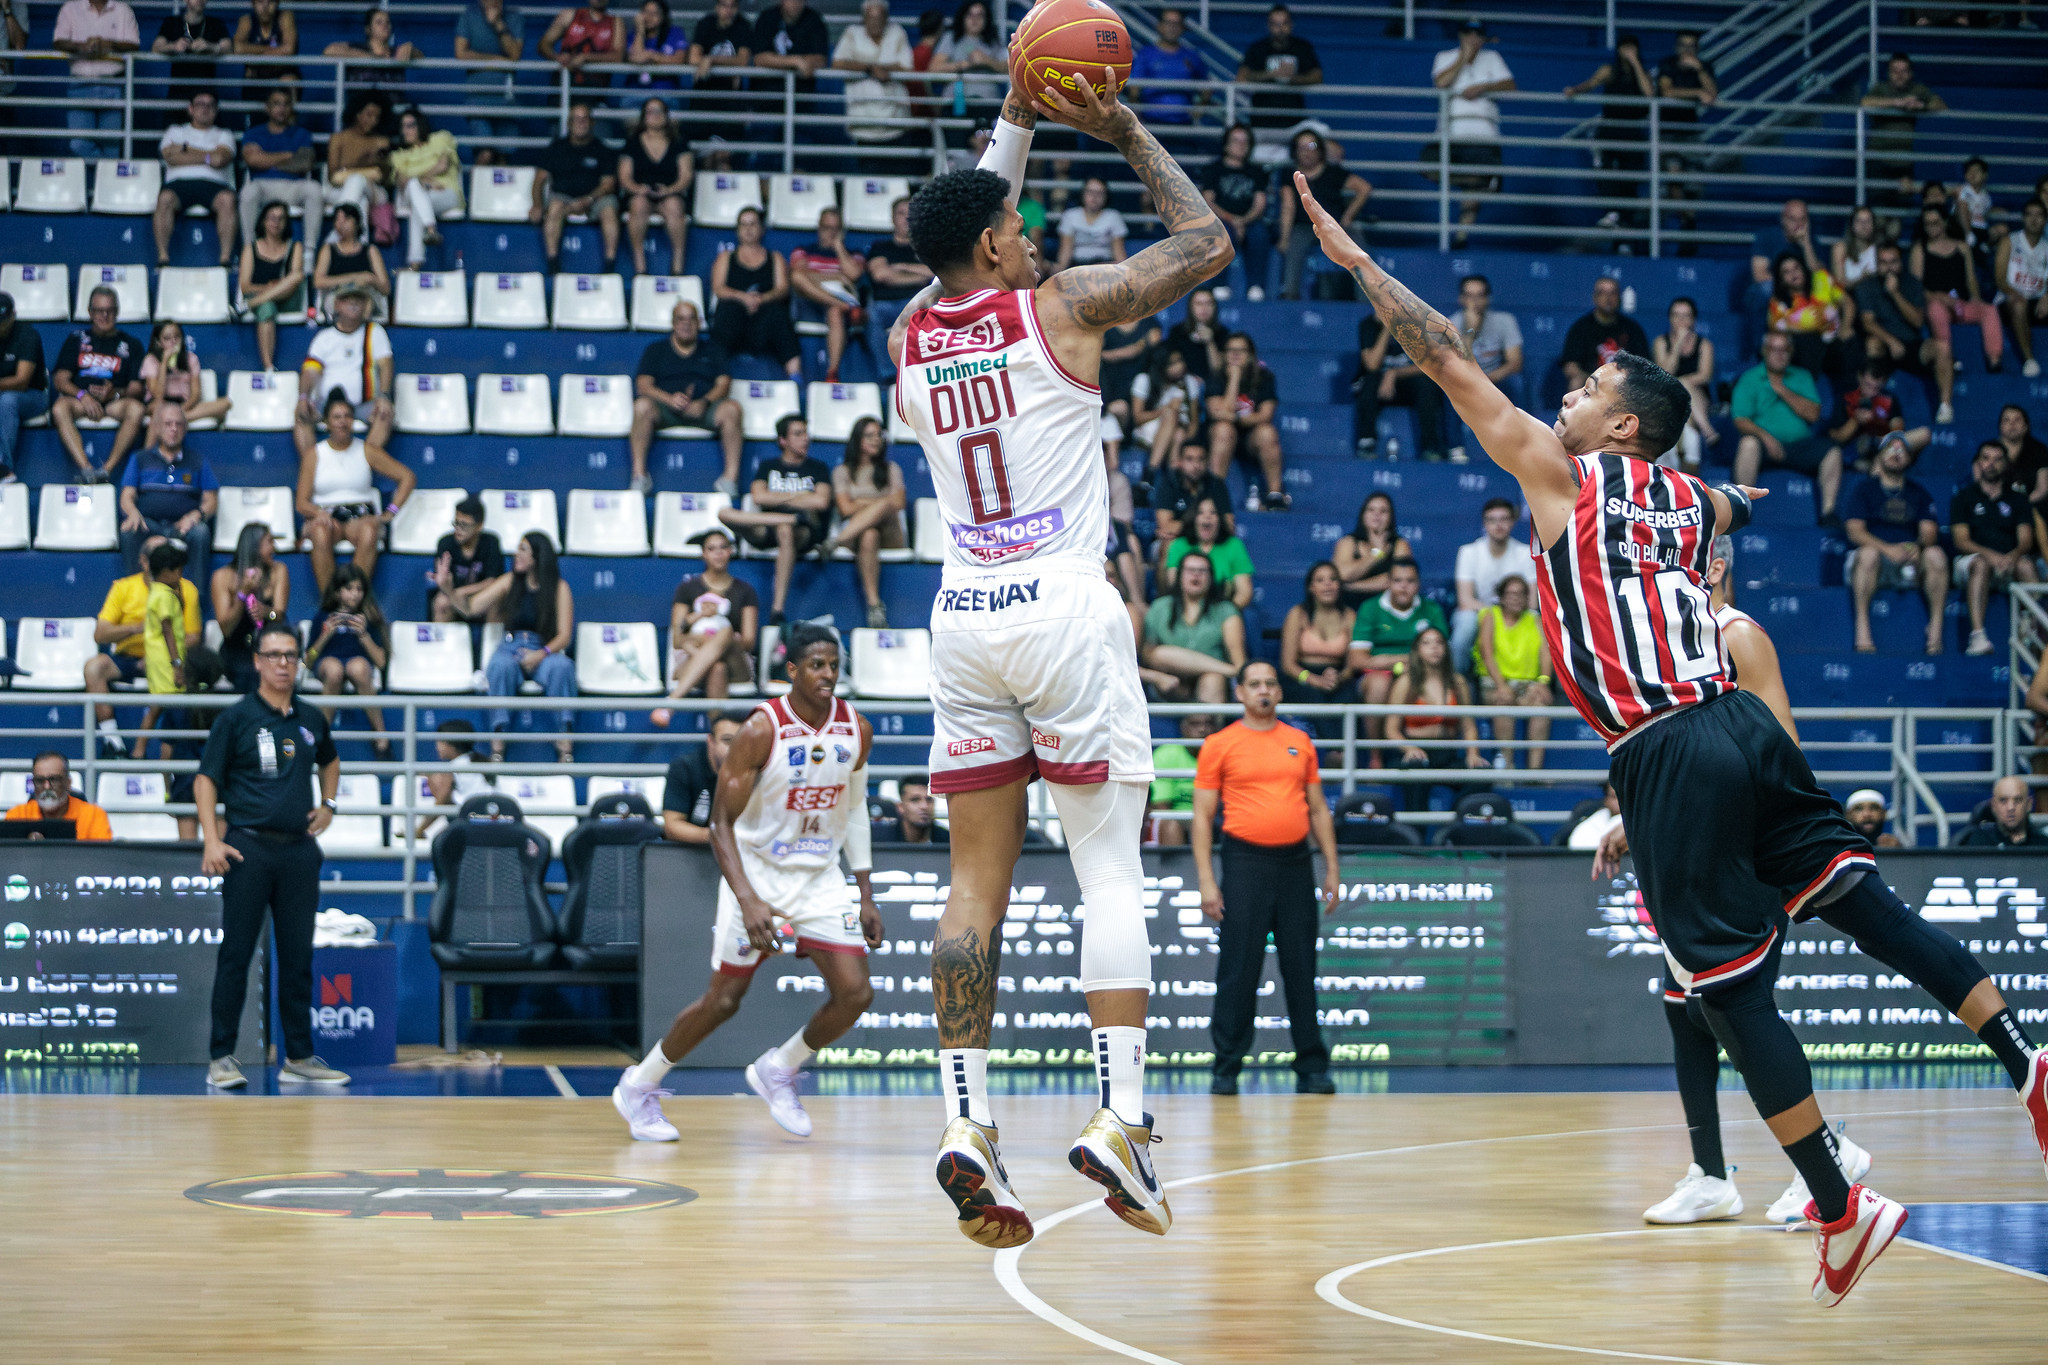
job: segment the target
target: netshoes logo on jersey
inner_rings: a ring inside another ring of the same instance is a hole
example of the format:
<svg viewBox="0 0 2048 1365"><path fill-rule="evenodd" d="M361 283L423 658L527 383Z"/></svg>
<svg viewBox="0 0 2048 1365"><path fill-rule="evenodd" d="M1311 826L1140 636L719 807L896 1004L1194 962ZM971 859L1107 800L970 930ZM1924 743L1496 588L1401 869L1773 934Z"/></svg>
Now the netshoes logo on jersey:
<svg viewBox="0 0 2048 1365"><path fill-rule="evenodd" d="M791 787L786 794L785 809L789 811L816 811L833 809L838 803L840 795L846 790L844 784L825 787Z"/></svg>
<svg viewBox="0 0 2048 1365"><path fill-rule="evenodd" d="M769 849L771 856L778 859L795 856L830 856L835 852L833 841L825 838L804 838L792 841L779 840L772 843Z"/></svg>

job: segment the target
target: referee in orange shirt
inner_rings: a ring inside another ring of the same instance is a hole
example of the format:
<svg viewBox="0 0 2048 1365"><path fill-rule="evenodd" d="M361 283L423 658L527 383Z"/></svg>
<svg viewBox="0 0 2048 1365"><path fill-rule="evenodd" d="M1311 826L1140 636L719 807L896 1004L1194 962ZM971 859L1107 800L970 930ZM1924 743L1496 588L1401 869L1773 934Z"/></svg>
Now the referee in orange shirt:
<svg viewBox="0 0 2048 1365"><path fill-rule="evenodd" d="M1276 719L1282 690L1277 668L1266 660L1252 660L1241 667L1236 686L1244 717L1208 738L1198 754L1191 841L1204 914L1221 922L1212 1030L1215 1056L1211 1094L1238 1094L1238 1074L1254 1036L1254 1014L1269 932L1273 936L1291 1025L1298 1093L1334 1094L1328 1071L1329 1055L1319 1027L1314 983L1317 891L1309 841L1311 831L1326 865L1321 895L1326 915L1337 905L1339 871L1334 823L1322 790L1313 737ZM1220 797L1223 810L1222 889L1216 882L1211 856L1212 830Z"/></svg>

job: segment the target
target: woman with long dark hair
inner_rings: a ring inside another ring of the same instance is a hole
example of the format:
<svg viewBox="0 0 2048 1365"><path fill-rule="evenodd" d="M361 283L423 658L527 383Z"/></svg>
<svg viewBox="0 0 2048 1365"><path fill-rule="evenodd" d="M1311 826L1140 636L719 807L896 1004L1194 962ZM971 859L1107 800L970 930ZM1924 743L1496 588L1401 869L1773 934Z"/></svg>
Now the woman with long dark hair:
<svg viewBox="0 0 2048 1365"><path fill-rule="evenodd" d="M788 265L783 255L764 246L765 218L760 210L749 207L739 212L735 232L737 244L716 256L711 273L711 289L716 302L711 334L729 354L752 353L778 362L793 379L801 375L801 349L791 317Z"/></svg>
<svg viewBox="0 0 2048 1365"><path fill-rule="evenodd" d="M241 295L255 322L258 351L264 372L275 370L279 314L295 317L304 311L306 275L303 248L291 235L289 205L279 199L264 204L259 217L257 235L243 243L239 275Z"/></svg>
<svg viewBox="0 0 2048 1365"><path fill-rule="evenodd" d="M1682 435L1680 445L1687 453L1686 463L1690 467L1699 464L1701 446L1717 443L1720 436L1711 423L1710 400L1715 374L1714 343L1697 331L1698 304L1688 296L1674 297L1667 309L1667 332L1652 341L1652 359L1685 386L1692 401L1687 433Z"/></svg>
<svg viewBox="0 0 2048 1365"><path fill-rule="evenodd" d="M1412 547L1398 531L1394 501L1385 491L1374 491L1361 503L1352 532L1337 540L1333 560L1343 586L1345 601L1355 604L1386 590L1388 566L1396 559L1413 557Z"/></svg>
<svg viewBox="0 0 2048 1365"><path fill-rule="evenodd" d="M1243 617L1227 598L1207 555L1194 550L1183 557L1176 576L1175 591L1156 598L1147 612L1140 654L1142 678L1166 700L1224 702L1230 682L1247 658Z"/></svg>
<svg viewBox="0 0 2048 1365"><path fill-rule="evenodd" d="M1242 611L1252 601L1254 565L1242 540L1230 531L1224 519L1224 509L1212 498L1204 497L1189 509L1181 534L1168 545L1163 560L1159 586L1164 594L1173 592L1178 567L1190 553L1200 554L1210 565L1214 578L1226 597Z"/></svg>
<svg viewBox="0 0 2048 1365"><path fill-rule="evenodd" d="M492 696L514 697L528 676L540 684L548 697L576 697L575 669L566 652L573 640L575 625L573 596L569 585L561 579L556 549L545 534L535 529L526 533L516 545L511 570L476 593L471 602L471 612L503 625L506 633L484 668L489 692ZM491 730L500 736L511 728L511 710L497 707L490 715ZM573 759L573 743L565 738L554 741L559 761L567 763ZM558 711L559 730L573 729L574 712ZM493 741L493 757L502 759L506 742L501 738Z"/></svg>
<svg viewBox="0 0 2048 1365"><path fill-rule="evenodd" d="M209 595L223 638L219 653L222 666L235 691L246 694L257 688L254 654L255 634L266 622L285 619L289 604L290 578L288 566L276 558L275 538L268 524L252 521L241 529L231 561L213 572L209 585Z"/></svg>
<svg viewBox="0 0 2048 1365"><path fill-rule="evenodd" d="M956 10L945 33L933 49L928 68L932 73L960 73L962 77L949 88L934 83L933 90L948 93L951 106L943 112L986 120L1002 96L1008 55L994 39L988 4L983 0L967 0Z"/></svg>
<svg viewBox="0 0 2048 1365"><path fill-rule="evenodd" d="M685 197L694 178L694 160L686 139L674 123L662 98L650 96L642 104L640 117L629 134L619 160L618 175L621 190L628 198L627 232L636 274L647 273L645 247L650 219L658 213L664 225L671 249L669 274L682 274L688 225Z"/></svg>
<svg viewBox="0 0 2048 1365"><path fill-rule="evenodd" d="M1219 156L1205 168L1195 183L1225 226L1237 254L1224 277L1250 301L1263 301L1272 241L1264 223L1268 200L1269 171L1253 161L1254 135L1249 125L1239 121L1225 130Z"/></svg>
<svg viewBox="0 0 2048 1365"><path fill-rule="evenodd" d="M359 285L388 300L391 292L389 277L379 249L365 234L363 213L355 204L343 202L334 208L332 232L316 253L313 282L323 312L330 308L333 293L345 285Z"/></svg>
<svg viewBox="0 0 2048 1365"><path fill-rule="evenodd" d="M1295 703L1330 704L1346 700L1342 693L1356 675L1349 664L1350 645L1357 611L1343 601L1342 581L1333 561L1321 560L1312 565L1305 575L1302 600L1290 608L1282 626L1280 668L1284 698Z"/></svg>
<svg viewBox="0 0 2048 1365"><path fill-rule="evenodd" d="M886 628L888 623L880 589L880 551L904 549L909 545L902 516L908 500L902 469L887 457L887 433L879 419L863 415L850 432L842 461L833 471L833 492L836 509L841 521L827 553L849 548L855 555L865 601L867 625L872 628Z"/></svg>
<svg viewBox="0 0 2048 1365"><path fill-rule="evenodd" d="M1948 213L1930 204L1921 209L1918 233L1908 260L1908 269L1922 284L1926 294L1926 322L1938 346L1952 349L1951 334L1956 323L1980 326L1986 371L1996 373L2003 369L2003 333L1999 313L1983 296L1971 253L1963 243L1951 234ZM1953 420L1938 413L1937 423ZM1948 413L1950 405L1943 403L1941 413Z"/></svg>
<svg viewBox="0 0 2048 1365"><path fill-rule="evenodd" d="M376 673L388 665L389 636L385 618L373 594L368 574L354 563L338 567L322 596L319 611L311 622L307 661L314 666L323 694L338 695L350 683L360 697L378 693ZM389 742L381 737L385 731L381 709L369 708L364 712L369 728L380 737L372 743L378 760L389 760L391 753Z"/></svg>
<svg viewBox="0 0 2048 1365"><path fill-rule="evenodd" d="M152 330L147 354L142 364L140 376L145 388L145 404L149 421L153 424L163 404L174 403L182 407L189 424L220 417L227 413L231 405L225 397L202 401L202 366L180 324L172 320L156 322Z"/></svg>
<svg viewBox="0 0 2048 1365"><path fill-rule="evenodd" d="M390 154L390 165L398 193L409 206L405 267L416 271L424 265L426 248L441 242L437 218L464 208L459 150L452 132L435 129L425 111L414 105L399 117L399 145Z"/></svg>
<svg viewBox="0 0 2048 1365"><path fill-rule="evenodd" d="M623 84L633 91L678 90L682 87L679 71L668 74L656 74L655 68L679 68L689 63L689 36L673 20L668 0L643 0L633 21L625 62L644 69L628 74Z"/></svg>
<svg viewBox="0 0 2048 1365"><path fill-rule="evenodd" d="M1847 222L1843 237L1834 242L1830 249L1830 274L1838 286L1851 291L1862 279L1876 272L1876 250L1881 236L1874 211L1865 203L1853 209Z"/></svg>
<svg viewBox="0 0 2048 1365"><path fill-rule="evenodd" d="M1406 770L1459 767L1462 762L1451 747L1422 748L1416 741L1465 740L1462 766L1475 769L1487 766L1477 746L1478 726L1471 716L1455 714L1453 708L1470 707L1469 683L1452 666L1447 638L1431 624L1420 629L1387 699L1391 705L1426 705L1442 709L1437 713L1388 715L1386 722L1386 739L1400 747L1399 768ZM1407 811L1429 810L1433 784L1404 784L1404 803ZM1467 784L1451 783L1454 798L1465 791Z"/></svg>
<svg viewBox="0 0 2048 1365"><path fill-rule="evenodd" d="M1789 334L1793 347L1793 363L1817 377L1827 376L1839 391L1853 386L1853 373L1846 373L1849 351L1845 340L1854 334L1855 303L1835 285L1827 271L1811 272L1801 252L1786 250L1773 259L1772 271L1773 283L1767 311L1769 329Z"/></svg>

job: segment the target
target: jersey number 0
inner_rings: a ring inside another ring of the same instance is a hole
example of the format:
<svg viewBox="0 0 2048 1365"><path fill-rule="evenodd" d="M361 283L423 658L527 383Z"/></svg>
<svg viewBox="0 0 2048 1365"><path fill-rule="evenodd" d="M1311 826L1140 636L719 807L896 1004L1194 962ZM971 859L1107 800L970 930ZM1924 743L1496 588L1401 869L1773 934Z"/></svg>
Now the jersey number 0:
<svg viewBox="0 0 2048 1365"><path fill-rule="evenodd" d="M977 524L1010 518L1014 511L1000 431L991 429L972 433L959 439L958 448L970 509Z"/></svg>

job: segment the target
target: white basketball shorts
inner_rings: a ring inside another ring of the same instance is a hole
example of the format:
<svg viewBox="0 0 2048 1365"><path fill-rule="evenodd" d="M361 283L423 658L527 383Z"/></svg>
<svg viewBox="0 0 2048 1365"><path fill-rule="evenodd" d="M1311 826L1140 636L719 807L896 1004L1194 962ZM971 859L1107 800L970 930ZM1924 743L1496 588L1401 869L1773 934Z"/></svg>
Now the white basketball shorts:
<svg viewBox="0 0 2048 1365"><path fill-rule="evenodd" d="M1138 672L1132 624L1122 598L1102 574L1066 565L1034 572L1023 566L987 573L948 569L931 617L934 727L929 766L934 792L944 793L979 790L1037 776L1055 783L1148 782L1153 778L1149 720Z"/></svg>
<svg viewBox="0 0 2048 1365"><path fill-rule="evenodd" d="M824 952L866 954L866 948L859 921L859 902L836 862L830 866L779 869L743 854L748 879L755 892L772 907L779 938L794 937L796 949L808 953ZM767 956L751 947L739 904L730 886L721 877L712 954L713 970L735 975L750 975Z"/></svg>

